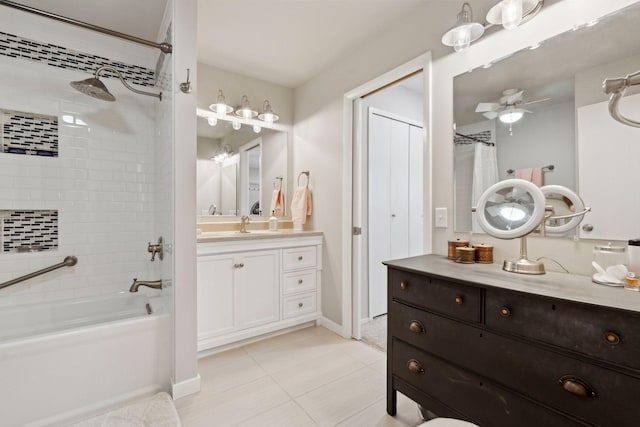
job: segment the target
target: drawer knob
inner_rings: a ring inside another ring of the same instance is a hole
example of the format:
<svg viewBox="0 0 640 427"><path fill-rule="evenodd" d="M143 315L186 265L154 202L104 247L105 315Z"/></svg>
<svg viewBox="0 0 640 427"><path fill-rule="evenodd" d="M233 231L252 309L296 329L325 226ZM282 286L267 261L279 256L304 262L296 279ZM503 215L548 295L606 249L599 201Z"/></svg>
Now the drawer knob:
<svg viewBox="0 0 640 427"><path fill-rule="evenodd" d="M410 359L407 364L409 371L417 375L419 374L423 374L425 372L423 367L421 363L418 361L414 359Z"/></svg>
<svg viewBox="0 0 640 427"><path fill-rule="evenodd" d="M511 311L509 307L505 306L503 306L500 310L500 314L505 317L509 317L511 315Z"/></svg>
<svg viewBox="0 0 640 427"><path fill-rule="evenodd" d="M299 285L303 283L303 279L299 279L298 282Z"/></svg>
<svg viewBox="0 0 640 427"><path fill-rule="evenodd" d="M603 336L604 340L609 344L614 345L618 344L620 341L620 336L617 334L611 331L606 331Z"/></svg>
<svg viewBox="0 0 640 427"><path fill-rule="evenodd" d="M457 305L462 305L463 303L463 297L461 296L456 296L454 300Z"/></svg>
<svg viewBox="0 0 640 427"><path fill-rule="evenodd" d="M298 307L301 308L302 308L304 304L301 302L299 304L298 302Z"/></svg>
<svg viewBox="0 0 640 427"><path fill-rule="evenodd" d="M303 260L303 256L298 256L298 261L302 261Z"/></svg>
<svg viewBox="0 0 640 427"><path fill-rule="evenodd" d="M400 287L403 291L404 290L407 288L407 284L403 281L404 282L400 282Z"/></svg>
<svg viewBox="0 0 640 427"><path fill-rule="evenodd" d="M409 325L409 330L414 333L423 333L425 329L424 330L424 326L420 322L416 320L412 320Z"/></svg>
<svg viewBox="0 0 640 427"><path fill-rule="evenodd" d="M588 385L588 383L580 378L570 375L565 375L558 380L558 382L562 387L566 391L576 396L583 398L596 397L597 395L591 386Z"/></svg>

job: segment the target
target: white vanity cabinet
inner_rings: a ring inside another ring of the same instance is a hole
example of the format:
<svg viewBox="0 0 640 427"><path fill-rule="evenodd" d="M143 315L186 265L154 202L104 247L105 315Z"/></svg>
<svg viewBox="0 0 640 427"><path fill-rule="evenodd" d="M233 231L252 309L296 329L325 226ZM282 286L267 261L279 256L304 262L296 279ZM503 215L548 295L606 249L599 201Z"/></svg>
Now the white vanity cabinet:
<svg viewBox="0 0 640 427"><path fill-rule="evenodd" d="M212 239L198 243L197 286L198 351L208 350L320 319L320 289L322 233L303 232L299 233L277 233L274 237L257 235L255 239L248 236L237 239Z"/></svg>

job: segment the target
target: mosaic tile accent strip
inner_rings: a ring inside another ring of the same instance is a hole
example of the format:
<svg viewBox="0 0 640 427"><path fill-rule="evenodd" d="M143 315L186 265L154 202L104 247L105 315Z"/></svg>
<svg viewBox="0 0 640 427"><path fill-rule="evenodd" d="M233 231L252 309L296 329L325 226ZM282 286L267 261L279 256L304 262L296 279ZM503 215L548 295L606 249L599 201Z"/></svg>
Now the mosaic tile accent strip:
<svg viewBox="0 0 640 427"><path fill-rule="evenodd" d="M58 118L53 116L36 115L28 113L4 110L0 110L0 122L2 125L2 131L0 135L0 139L2 143L2 152L8 153L56 157L58 156Z"/></svg>
<svg viewBox="0 0 640 427"><path fill-rule="evenodd" d="M38 248L42 250L52 250L58 248L58 210L7 210L0 212L2 216L2 228L3 252L20 252Z"/></svg>
<svg viewBox="0 0 640 427"><path fill-rule="evenodd" d="M25 59L43 63L53 67L85 71L93 74L100 66L112 66L122 73L126 80L131 83L143 86L154 86L154 71L148 68L127 64L91 54L73 50L60 46L42 43L11 34L0 32L0 55L9 57ZM104 72L99 76L112 77L117 77L113 72Z"/></svg>

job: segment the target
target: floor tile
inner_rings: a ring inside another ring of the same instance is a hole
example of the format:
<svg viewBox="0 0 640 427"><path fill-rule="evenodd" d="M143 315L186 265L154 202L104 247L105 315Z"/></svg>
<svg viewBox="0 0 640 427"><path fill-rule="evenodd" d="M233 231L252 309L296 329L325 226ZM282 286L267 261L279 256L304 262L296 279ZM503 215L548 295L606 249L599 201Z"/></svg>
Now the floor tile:
<svg viewBox="0 0 640 427"><path fill-rule="evenodd" d="M214 391L218 392L230 389L234 387L252 382L267 375L265 371L241 348L239 348L210 356L200 359L198 365L201 378L201 387L202 391Z"/></svg>
<svg viewBox="0 0 640 427"><path fill-rule="evenodd" d="M236 425L240 427L317 427L317 425L293 400L286 403Z"/></svg>
<svg viewBox="0 0 640 427"><path fill-rule="evenodd" d="M183 427L208 427L213 426L220 427L231 426L255 416L260 413L276 407L290 400L289 396L269 377L264 377L253 382L221 392L203 391L199 393L176 401L176 405Z"/></svg>
<svg viewBox="0 0 640 427"><path fill-rule="evenodd" d="M365 367L347 376L319 388L299 397L295 400L311 417L317 423L321 426L333 426L370 406L385 396L385 378L373 369Z"/></svg>
<svg viewBox="0 0 640 427"><path fill-rule="evenodd" d="M397 412L395 416L391 416L386 413L386 397L380 400L349 418L339 423L336 427L360 427L364 426L371 427L410 427L417 426L424 422L420 416L416 403L400 393L397 393Z"/></svg>

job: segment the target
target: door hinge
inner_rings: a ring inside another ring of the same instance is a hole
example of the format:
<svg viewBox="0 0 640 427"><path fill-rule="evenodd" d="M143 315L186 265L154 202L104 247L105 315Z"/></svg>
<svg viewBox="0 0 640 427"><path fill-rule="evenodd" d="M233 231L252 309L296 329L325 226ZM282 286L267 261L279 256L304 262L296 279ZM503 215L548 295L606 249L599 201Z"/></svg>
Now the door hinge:
<svg viewBox="0 0 640 427"><path fill-rule="evenodd" d="M362 228L360 227L353 227L353 235L361 235L362 233Z"/></svg>

